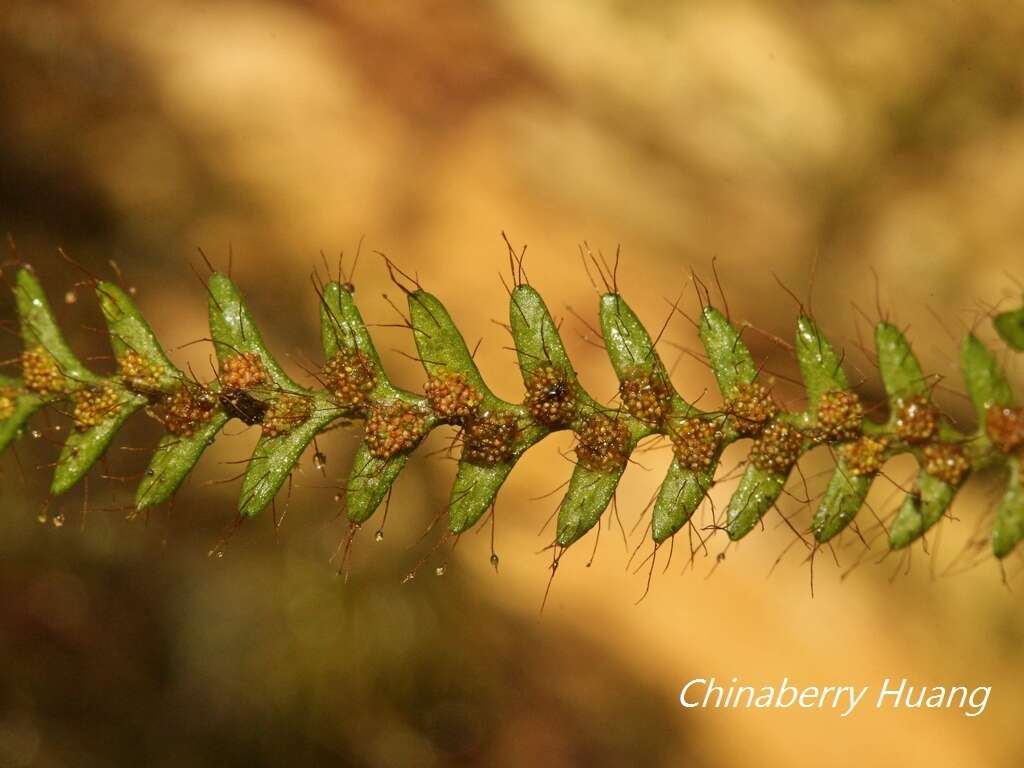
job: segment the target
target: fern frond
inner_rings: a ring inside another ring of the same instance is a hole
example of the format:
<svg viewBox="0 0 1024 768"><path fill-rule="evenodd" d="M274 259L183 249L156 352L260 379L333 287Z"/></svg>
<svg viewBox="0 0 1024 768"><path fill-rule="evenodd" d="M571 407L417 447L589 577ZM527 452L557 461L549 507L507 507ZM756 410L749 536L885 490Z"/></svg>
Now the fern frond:
<svg viewBox="0 0 1024 768"><path fill-rule="evenodd" d="M118 373L104 378L83 365L65 342L38 280L27 266L16 274L15 294L23 346L20 378L0 377L0 452L22 433L32 415L49 406L70 412L74 422L57 462L50 492L57 497L75 486L105 453L118 429L137 410L144 409L166 428L138 488L134 502L139 511L169 501L229 419L260 426L261 434L243 480L237 509L244 518L258 515L273 499L314 437L341 422L363 420L366 435L356 451L345 494L347 516L357 526L368 520L381 505L415 448L431 430L446 424L459 430L462 450L448 508L449 530L460 534L478 523L523 453L552 432L569 429L576 437L576 465L558 512L555 547L567 548L593 528L609 505L632 453L643 439L660 435L672 442L673 459L653 505L652 536L659 544L686 525L712 487L724 448L740 439L752 441L748 461L725 512L724 529L733 541L745 537L777 501L800 457L817 446L829 446L837 465L810 524L816 541L826 543L852 523L887 460L910 453L921 467L914 488L900 506L888 534L891 548L906 547L941 520L970 474L993 464L1006 470L1007 490L998 508L992 538L994 555L1005 558L1024 536L1024 490L1021 486L1020 451L1024 441L1024 415L994 354L972 333L964 340L960 364L977 419L972 432L958 431L932 403L931 386L903 333L884 320L876 326L874 342L889 408L885 422L871 421L844 371L842 353L831 345L810 316L798 316L794 347L807 397L804 410L787 412L776 403L738 330L717 308L704 306L698 324L699 336L723 399L720 409L703 410L677 392L651 337L623 297L612 288L601 297L599 311L602 339L620 383L618 406L604 406L583 389L541 294L523 281L511 288L509 323L526 392L522 403L505 402L487 387L464 340L440 300L417 286L406 288L411 330L428 379L422 395L393 386L346 284L332 281L319 289L323 364L315 390L294 383L268 350L239 290L226 275L215 273L208 280L210 330L219 367L218 379L202 384L174 367L130 297L113 283L95 283L118 365ZM1024 347L1024 309L996 316L995 328L1014 349Z"/></svg>

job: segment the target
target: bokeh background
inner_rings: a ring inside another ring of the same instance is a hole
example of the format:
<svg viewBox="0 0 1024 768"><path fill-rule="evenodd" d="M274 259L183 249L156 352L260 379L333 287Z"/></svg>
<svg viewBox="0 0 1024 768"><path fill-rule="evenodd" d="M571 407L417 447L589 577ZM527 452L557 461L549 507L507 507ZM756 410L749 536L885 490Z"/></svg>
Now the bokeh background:
<svg viewBox="0 0 1024 768"><path fill-rule="evenodd" d="M385 327L398 319L381 294L395 295L376 250L386 252L444 300L478 352L483 373L508 400L522 395L505 333L504 232L527 251L529 278L549 299L588 389L611 399L616 385L606 358L588 342L597 302L577 254L582 241L609 254L622 245L619 283L650 328L659 328L680 291L686 313L696 310L690 268L710 283L715 258L732 316L766 331L747 338L793 402L793 361L769 336L791 337L797 295L848 353L848 367L866 399L879 400L877 373L860 343L881 311L907 326L927 369L946 376L937 397L951 419L970 421L956 371L957 337L1017 292L1024 227L1024 10L1014 2L667 2L656 0L439 0L365 3L325 0L241 2L5 0L0 9L0 224L49 285L71 337L83 354L106 355L96 308L76 271L54 255L60 245L91 273L110 276L114 259L176 361L208 371L206 335L197 246L222 268L229 258L271 345L298 377L319 353L311 271L365 240L355 281L364 316ZM130 521L131 481L160 432L143 417L132 424L83 494L44 507L52 431L2 460L0 535L0 766L451 765L1020 765L1024 755L1024 625L1014 558L1003 574L983 550L996 484L973 482L930 543L902 560L852 538L814 562L814 597L806 553L777 518L728 551L719 536L689 564L685 534L667 568L661 552L648 595L643 522L631 533L670 456L653 450L628 472L617 502L628 544L610 515L590 566L593 534L565 557L542 615L550 530L538 535L570 470L567 439L553 437L526 457L499 498L495 537L500 573L490 568L490 530L464 536L454 553L423 532L443 507L454 467L434 437L400 478L381 543L366 529L355 542L347 584L331 558L346 529L333 499L359 431L342 430L323 440L327 473L305 459L280 528L266 515L230 535L238 466L256 437L235 427L207 456L173 509ZM844 721L832 712L683 712L676 700L684 680L713 675L758 684L871 684L905 676L919 684L994 685L987 713L861 711ZM695 399L711 383L688 324L677 315L661 344L681 393ZM379 326L377 342L399 383L418 386L408 333ZM882 518L900 502L893 483L878 482L869 501ZM822 490L823 457L803 462L812 494ZM810 512L790 499L795 526L806 526ZM912 467L896 464L886 474L906 483ZM1 358L16 354L16 341L4 334ZM730 492L726 482L713 493L720 509Z"/></svg>

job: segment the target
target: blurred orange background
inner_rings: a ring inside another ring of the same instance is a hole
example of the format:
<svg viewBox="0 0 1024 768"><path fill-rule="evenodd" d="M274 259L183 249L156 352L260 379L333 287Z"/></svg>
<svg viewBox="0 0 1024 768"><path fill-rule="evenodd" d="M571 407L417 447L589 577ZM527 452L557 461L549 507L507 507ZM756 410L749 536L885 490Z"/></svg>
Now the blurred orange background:
<svg viewBox="0 0 1024 768"><path fill-rule="evenodd" d="M383 326L398 318L381 294L400 299L375 251L383 251L445 301L498 395L518 401L522 388L505 333L507 256L501 233L527 247L529 279L548 298L587 389L610 400L617 386L606 356L588 343L597 298L577 255L582 241L609 254L621 245L620 288L653 332L681 292L686 313L697 310L690 269L710 283L715 260L732 316L766 331L747 338L789 402L799 401L792 359L768 335L791 338L797 295L847 354L847 368L866 399L882 399L872 360L859 346L881 309L908 330L926 369L946 377L936 397L952 419L970 421L957 370L958 339L1003 300L1015 300L1024 227L1024 10L1016 3L731 2L468 0L363 3L322 0L245 2L6 0L0 13L0 224L42 276L82 354L106 355L95 304L54 250L61 245L90 272L109 277L115 259L176 363L209 370L204 291L191 270L199 246L223 269L229 260L270 345L298 378L319 353L311 271L364 243L355 282L363 316ZM359 430L341 430L324 439L326 479L305 459L279 530L267 515L233 533L221 557L208 557L232 521L239 467L256 437L234 425L207 455L172 510L126 522L133 483L92 475L86 520L82 493L45 508L49 439L27 440L3 461L0 563L0 766L219 765L895 765L1021 765L1024 621L1012 590L1020 558L1007 562L1010 589L990 556L961 568L987 530L997 486L981 480L968 486L930 544L902 560L853 540L814 561L814 597L806 554L777 518L727 552L720 536L688 566L685 540L667 570L660 552L648 596L643 523L629 534L670 460L665 450L644 455L628 472L617 499L629 545L609 513L591 568L592 534L564 557L542 615L551 528L538 535L570 473L568 437L557 435L526 455L498 499L495 575L486 525L452 552L422 532L444 507L455 464L436 453L445 437L433 435L398 481L383 542L362 531L345 584L330 559L346 530L333 501ZM929 685L994 685L987 712L973 719L954 711L741 711L682 710L677 695L687 679L712 676L754 684L877 685L887 676ZM682 395L694 399L712 384L690 326L677 315L660 346ZM111 453L109 477L138 474L160 430L137 418ZM408 332L377 326L376 343L399 384L420 386ZM898 488L877 482L869 503L882 515L899 504ZM827 458L816 454L802 464L817 493ZM724 482L712 494L720 510L732 485ZM904 481L912 467L895 464L887 474ZM16 354L17 340L5 337L2 358ZM810 513L789 501L798 526ZM415 581L400 582L425 557Z"/></svg>

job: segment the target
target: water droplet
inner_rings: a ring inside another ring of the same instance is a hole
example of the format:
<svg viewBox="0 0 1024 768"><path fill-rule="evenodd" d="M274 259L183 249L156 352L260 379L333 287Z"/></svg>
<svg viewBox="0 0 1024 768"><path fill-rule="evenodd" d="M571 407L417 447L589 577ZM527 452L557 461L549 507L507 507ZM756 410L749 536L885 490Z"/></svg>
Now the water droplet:
<svg viewBox="0 0 1024 768"><path fill-rule="evenodd" d="M336 493L333 497L333 500L337 503L342 501L342 496L340 493Z"/></svg>
<svg viewBox="0 0 1024 768"><path fill-rule="evenodd" d="M63 526L65 519L63 513L60 513L54 517L53 516L52 522L55 528L59 528Z"/></svg>
<svg viewBox="0 0 1024 768"><path fill-rule="evenodd" d="M325 454L319 451L316 451L313 458L314 467L318 470L323 470L325 467L327 462L327 458Z"/></svg>
<svg viewBox="0 0 1024 768"><path fill-rule="evenodd" d="M73 290L68 290L65 294L64 299L66 304L75 304L77 301L77 293Z"/></svg>
<svg viewBox="0 0 1024 768"><path fill-rule="evenodd" d="M134 297L137 293L137 287L135 286L130 286L128 289L128 293Z"/></svg>
<svg viewBox="0 0 1024 768"><path fill-rule="evenodd" d="M490 557L490 563L495 570L498 571L499 562L499 558L496 553L492 553Z"/></svg>
<svg viewBox="0 0 1024 768"><path fill-rule="evenodd" d="M33 429L30 434L33 439L38 439L42 437L42 432L37 429Z"/></svg>
<svg viewBox="0 0 1024 768"><path fill-rule="evenodd" d="M377 530L374 536L375 541L377 542L381 542L384 538L384 534L382 530Z"/></svg>
<svg viewBox="0 0 1024 768"><path fill-rule="evenodd" d="M48 521L48 516L44 513L40 513L36 519L39 524L46 524Z"/></svg>
<svg viewBox="0 0 1024 768"><path fill-rule="evenodd" d="M444 575L446 571L446 567L442 565L443 566L438 566L435 570L435 575L438 576L442 576Z"/></svg>
<svg viewBox="0 0 1024 768"><path fill-rule="evenodd" d="M151 477L155 475L155 470L151 469L147 469L146 471L146 475Z"/></svg>
<svg viewBox="0 0 1024 768"><path fill-rule="evenodd" d="M415 571L410 571L403 580L403 584L404 583L411 581L415 579L416 575Z"/></svg>

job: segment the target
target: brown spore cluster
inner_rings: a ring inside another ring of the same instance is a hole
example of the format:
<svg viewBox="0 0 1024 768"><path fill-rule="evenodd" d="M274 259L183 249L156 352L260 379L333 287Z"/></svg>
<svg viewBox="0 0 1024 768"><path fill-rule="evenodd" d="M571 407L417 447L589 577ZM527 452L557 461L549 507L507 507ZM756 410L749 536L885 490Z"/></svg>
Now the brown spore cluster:
<svg viewBox="0 0 1024 768"><path fill-rule="evenodd" d="M208 420L217 407L218 401L216 395L203 387L186 383L179 387L155 405L150 407L147 412L161 423L168 432L176 436L189 437Z"/></svg>
<svg viewBox="0 0 1024 768"><path fill-rule="evenodd" d="M923 453L925 459L924 468L926 473L952 486L958 486L962 481L970 468L970 463L961 446L954 443L939 442L924 446Z"/></svg>
<svg viewBox="0 0 1024 768"><path fill-rule="evenodd" d="M683 467L696 471L704 471L713 467L723 434L718 424L708 419L696 417L688 417L673 423L670 428L670 438L672 442L675 456Z"/></svg>
<svg viewBox="0 0 1024 768"><path fill-rule="evenodd" d="M856 476L872 476L878 473L881 469L885 459L885 452L888 444L885 438L865 435L854 441L840 446L839 451L840 457L850 473Z"/></svg>
<svg viewBox="0 0 1024 768"><path fill-rule="evenodd" d="M909 444L919 444L928 442L936 432L939 417L938 410L925 396L914 396L909 398L898 399L895 404L895 431L898 438Z"/></svg>
<svg viewBox="0 0 1024 768"><path fill-rule="evenodd" d="M23 379L26 389L41 395L54 395L62 393L66 386L66 379L54 357L42 347L38 346L24 351L21 356L21 362Z"/></svg>
<svg viewBox="0 0 1024 768"><path fill-rule="evenodd" d="M593 471L609 473L621 470L625 465L629 455L630 443L630 434L627 426L621 419L601 413L595 413L587 418L577 434L578 442L575 450L578 461L585 467Z"/></svg>
<svg viewBox="0 0 1024 768"><path fill-rule="evenodd" d="M1019 449L1024 443L1024 408L993 405L987 409L985 423L986 433L993 444L1003 453L1011 453Z"/></svg>
<svg viewBox="0 0 1024 768"><path fill-rule="evenodd" d="M154 363L133 350L129 350L119 357L118 362L122 381L127 388L137 393L149 395L160 391L161 371L160 367Z"/></svg>
<svg viewBox="0 0 1024 768"><path fill-rule="evenodd" d="M576 399L574 386L564 371L548 363L535 368L526 379L526 394L524 403L534 420L549 427L565 426L571 423L576 414Z"/></svg>
<svg viewBox="0 0 1024 768"><path fill-rule="evenodd" d="M264 437L276 437L290 432L309 418L311 410L310 398L301 395L290 393L284 393L274 398L269 404L263 415L261 430Z"/></svg>
<svg viewBox="0 0 1024 768"><path fill-rule="evenodd" d="M388 405L376 404L370 408L365 424L365 439L369 452L377 459L388 459L400 453L408 451L415 447L426 431L427 420L424 414L403 404Z"/></svg>
<svg viewBox="0 0 1024 768"><path fill-rule="evenodd" d="M86 386L75 392L72 399L73 403L73 410L72 417L77 429L83 430L100 425L116 413L120 404L120 398L118 392L111 386L104 384L93 386Z"/></svg>
<svg viewBox="0 0 1024 768"><path fill-rule="evenodd" d="M672 389L660 371L650 372L638 369L628 373L620 383L619 392L623 405L631 415L648 425L659 425L671 410Z"/></svg>
<svg viewBox="0 0 1024 768"><path fill-rule="evenodd" d="M766 426L760 436L754 441L751 451L751 459L754 465L763 470L779 473L786 472L795 464L801 454L803 435L796 427L781 422L773 421Z"/></svg>
<svg viewBox="0 0 1024 768"><path fill-rule="evenodd" d="M453 423L460 424L473 417L483 401L482 394L459 373L452 373L439 376L429 376L425 388L425 392L435 413L442 419Z"/></svg>
<svg viewBox="0 0 1024 768"><path fill-rule="evenodd" d="M16 402L18 395L18 390L8 387L0 387L0 421L5 420L13 415L16 409Z"/></svg>
<svg viewBox="0 0 1024 768"><path fill-rule="evenodd" d="M323 370L323 378L325 385L337 402L345 406L358 407L365 405L377 382L376 374L369 358L363 352L344 350L336 353L326 364Z"/></svg>
<svg viewBox="0 0 1024 768"><path fill-rule="evenodd" d="M258 355L254 353L233 354L223 360L221 367L221 382L224 388L245 390L266 383L267 377L266 372Z"/></svg>
<svg viewBox="0 0 1024 768"><path fill-rule="evenodd" d="M758 381L738 384L733 393L725 399L724 411L731 416L734 428L740 435L753 436L760 435L766 424L776 416L779 410L768 388Z"/></svg>
<svg viewBox="0 0 1024 768"><path fill-rule="evenodd" d="M856 393L850 391L837 389L823 393L818 403L815 436L818 441L843 442L859 438L864 417L864 409L860 399Z"/></svg>
<svg viewBox="0 0 1024 768"><path fill-rule="evenodd" d="M519 429L516 415L511 413L483 413L469 420L464 427L462 436L463 444L462 458L471 463L484 466L490 466L510 460L513 456L515 444L519 434Z"/></svg>

